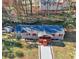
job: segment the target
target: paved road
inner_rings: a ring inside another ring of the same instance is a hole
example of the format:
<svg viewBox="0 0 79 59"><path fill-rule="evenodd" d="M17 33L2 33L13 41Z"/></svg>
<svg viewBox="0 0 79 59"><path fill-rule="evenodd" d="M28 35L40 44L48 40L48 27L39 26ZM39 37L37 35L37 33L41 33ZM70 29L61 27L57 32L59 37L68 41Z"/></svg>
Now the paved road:
<svg viewBox="0 0 79 59"><path fill-rule="evenodd" d="M52 56L51 47L49 46L39 46L39 59L53 59Z"/></svg>

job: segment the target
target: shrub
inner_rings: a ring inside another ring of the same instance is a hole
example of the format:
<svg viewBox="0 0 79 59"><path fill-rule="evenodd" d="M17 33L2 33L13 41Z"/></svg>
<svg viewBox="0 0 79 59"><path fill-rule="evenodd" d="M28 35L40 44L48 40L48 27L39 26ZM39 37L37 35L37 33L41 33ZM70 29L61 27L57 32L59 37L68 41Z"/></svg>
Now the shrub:
<svg viewBox="0 0 79 59"><path fill-rule="evenodd" d="M8 56L9 58L14 59L15 57L13 53L9 53Z"/></svg>
<svg viewBox="0 0 79 59"><path fill-rule="evenodd" d="M8 50L6 50L2 52L2 55L5 57L9 56L8 55Z"/></svg>
<svg viewBox="0 0 79 59"><path fill-rule="evenodd" d="M24 53L20 51L17 51L16 54L17 57L23 57L24 55Z"/></svg>

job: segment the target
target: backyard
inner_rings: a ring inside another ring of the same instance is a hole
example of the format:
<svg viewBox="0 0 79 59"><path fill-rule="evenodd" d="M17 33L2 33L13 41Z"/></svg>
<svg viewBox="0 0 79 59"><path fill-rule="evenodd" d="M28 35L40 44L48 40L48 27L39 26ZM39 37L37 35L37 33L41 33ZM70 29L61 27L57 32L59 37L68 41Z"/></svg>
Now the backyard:
<svg viewBox="0 0 79 59"><path fill-rule="evenodd" d="M11 33L7 34L9 33L5 34L5 36L3 33L3 45L2 43L3 49L3 59L7 59L11 58L18 59L38 59L38 47L36 45L35 47L32 45L28 43L23 40L19 40L18 42L15 38L10 38L8 35Z"/></svg>
<svg viewBox="0 0 79 59"><path fill-rule="evenodd" d="M75 43L73 42L64 42L65 46L66 47L62 47L54 46L53 48L54 54L54 58L57 59L74 59L75 57Z"/></svg>
<svg viewBox="0 0 79 59"><path fill-rule="evenodd" d="M3 42L2 47L3 45L3 51L2 49L3 53L3 59L8 59L12 57L12 58L17 59L38 59L39 55L38 57L38 45L30 44L24 40L22 39L23 40L18 40L13 37L14 38L10 37L11 33L6 33L4 34L3 35ZM51 44L53 44L52 49L54 53L52 54L54 54L54 58L57 59L74 59L75 57L75 47L76 49L75 40L75 32L73 33L66 33L65 38L62 44L62 42L60 43L55 43L57 42L53 43ZM71 36L73 37L70 37Z"/></svg>
<svg viewBox="0 0 79 59"><path fill-rule="evenodd" d="M75 2L71 1L73 0L66 0L68 1L62 0L3 0L2 5L3 5L2 8L2 59L37 59L39 58L38 47L38 40L37 42L31 41L25 41L28 39L24 40L26 39L21 39L21 37L17 39L16 40L16 35L15 35L17 32L15 30L16 25L22 24L23 25L62 25L66 30L64 38L62 42L53 42L48 44L50 44L52 48L53 54L54 59L75 59L76 43L76 30L74 31L72 30L76 29L76 1ZM10 31L4 28L8 27L6 28L13 27L9 29L13 29L13 31ZM54 29L56 30L55 27ZM72 4L74 3L74 5ZM73 16L74 14L74 18ZM53 29L52 31L54 31ZM32 38L33 40L33 37Z"/></svg>
<svg viewBox="0 0 79 59"><path fill-rule="evenodd" d="M55 43L52 49L53 49L54 54L54 58L57 59L75 59L75 55L76 47L76 41L75 43L76 39L75 36L76 38L76 33L74 32L71 33L66 33L65 38L63 42L65 46L63 48L62 46L62 42L61 44L59 43Z"/></svg>

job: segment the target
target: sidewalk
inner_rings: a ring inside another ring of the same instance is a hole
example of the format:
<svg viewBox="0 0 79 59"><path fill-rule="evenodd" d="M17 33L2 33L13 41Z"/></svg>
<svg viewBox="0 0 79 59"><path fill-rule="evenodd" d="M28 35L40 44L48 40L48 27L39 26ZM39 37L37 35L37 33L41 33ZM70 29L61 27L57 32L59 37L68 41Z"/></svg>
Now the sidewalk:
<svg viewBox="0 0 79 59"><path fill-rule="evenodd" d="M39 46L40 51L39 49L40 55L39 53L40 57L39 55L40 59L52 59L51 47L49 46Z"/></svg>

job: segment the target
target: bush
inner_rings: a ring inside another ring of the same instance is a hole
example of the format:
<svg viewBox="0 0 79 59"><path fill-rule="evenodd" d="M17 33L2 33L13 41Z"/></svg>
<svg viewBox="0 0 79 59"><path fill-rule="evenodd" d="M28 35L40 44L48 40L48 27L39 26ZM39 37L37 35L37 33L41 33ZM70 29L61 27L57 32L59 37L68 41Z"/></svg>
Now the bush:
<svg viewBox="0 0 79 59"><path fill-rule="evenodd" d="M24 53L20 51L17 51L16 54L17 57L23 57L24 55Z"/></svg>
<svg viewBox="0 0 79 59"><path fill-rule="evenodd" d="M5 57L9 56L8 55L8 50L6 50L2 52L2 55Z"/></svg>
<svg viewBox="0 0 79 59"><path fill-rule="evenodd" d="M63 24L64 24L65 28L69 28L72 29L76 27L76 19L74 18L70 15L70 17L66 17Z"/></svg>
<svg viewBox="0 0 79 59"><path fill-rule="evenodd" d="M8 56L9 58L14 59L15 57L13 53L9 53Z"/></svg>
<svg viewBox="0 0 79 59"><path fill-rule="evenodd" d="M22 48L22 44L20 42L16 42L15 44L15 48L16 47Z"/></svg>

